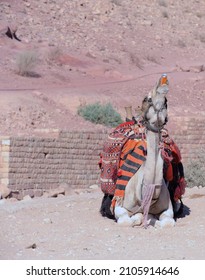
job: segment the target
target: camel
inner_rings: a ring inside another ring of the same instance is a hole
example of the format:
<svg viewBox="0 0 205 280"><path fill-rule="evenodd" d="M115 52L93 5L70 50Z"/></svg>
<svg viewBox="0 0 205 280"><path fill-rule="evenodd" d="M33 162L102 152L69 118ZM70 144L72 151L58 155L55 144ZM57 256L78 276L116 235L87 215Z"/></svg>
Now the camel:
<svg viewBox="0 0 205 280"><path fill-rule="evenodd" d="M161 85L158 83L145 99L142 105L142 116L144 120L146 129L147 152L147 156L146 160L139 169L127 183L123 200L114 197L116 200L115 206L113 210L116 220L119 225L137 226L144 225L144 227L151 225L157 227L174 226L175 224L173 209L168 188L163 178L163 160L161 155L160 140L160 130L163 128L167 121L167 101L166 97L167 91L167 85Z"/></svg>

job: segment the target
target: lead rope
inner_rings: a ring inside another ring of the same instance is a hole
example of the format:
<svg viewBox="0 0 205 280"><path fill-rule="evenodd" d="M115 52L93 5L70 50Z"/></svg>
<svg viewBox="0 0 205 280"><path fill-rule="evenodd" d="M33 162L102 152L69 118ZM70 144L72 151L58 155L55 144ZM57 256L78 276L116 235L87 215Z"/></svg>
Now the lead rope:
<svg viewBox="0 0 205 280"><path fill-rule="evenodd" d="M143 227L146 228L148 227L148 223L147 223L149 211L151 203L154 193L156 185L157 184L143 184L142 195L143 199L142 200L142 204L141 206L143 210ZM159 126L159 111L157 111L158 130L159 142L159 146L160 148L161 138L161 134L160 130L161 130Z"/></svg>
<svg viewBox="0 0 205 280"><path fill-rule="evenodd" d="M141 206L143 211L143 227L146 228L147 228L148 224L147 225L148 215L150 207L154 192L156 185L154 184L145 184L144 183L142 192L142 197L143 197Z"/></svg>

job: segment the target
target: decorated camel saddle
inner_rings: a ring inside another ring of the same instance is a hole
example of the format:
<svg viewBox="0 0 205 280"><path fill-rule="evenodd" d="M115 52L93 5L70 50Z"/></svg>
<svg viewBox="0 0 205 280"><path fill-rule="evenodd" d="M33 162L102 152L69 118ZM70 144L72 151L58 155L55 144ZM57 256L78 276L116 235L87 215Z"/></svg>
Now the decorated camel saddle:
<svg viewBox="0 0 205 280"><path fill-rule="evenodd" d="M137 225L144 221L146 225L150 208L153 204L153 198L157 187L162 188L163 183L165 185L170 199L171 204L168 202L166 211L171 207L173 211L173 218L180 214L183 209L183 204L181 198L185 191L185 185L183 169L180 152L175 142L170 137L166 128L164 127L167 121L167 101L168 85L167 76L163 75L153 90L144 98L140 112L137 117L132 117L132 107L125 107L127 115L126 122L122 123L111 132L104 144L100 157L99 166L101 171L100 178L101 189L104 194L100 211L103 216L116 219L121 224L124 220L131 225ZM129 207L123 207L127 200L126 192L128 197L132 197L132 203L129 202ZM115 212L121 206L120 212L124 211L126 215L122 218ZM140 213L142 215L142 219L136 222L133 217ZM154 214L160 216L164 209L159 208L161 212ZM135 193L138 192L140 199L136 200ZM149 196L149 203L145 202ZM127 214L127 219L123 219ZM180 208L177 203L180 202ZM130 184L132 186L129 191ZM159 198L161 194L158 192Z"/></svg>

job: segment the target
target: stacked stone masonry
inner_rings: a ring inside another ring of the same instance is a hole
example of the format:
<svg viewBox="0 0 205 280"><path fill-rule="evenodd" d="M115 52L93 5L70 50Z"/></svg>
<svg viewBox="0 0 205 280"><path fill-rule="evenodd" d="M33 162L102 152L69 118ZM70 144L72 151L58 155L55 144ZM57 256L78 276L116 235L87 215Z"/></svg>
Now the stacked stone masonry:
<svg viewBox="0 0 205 280"><path fill-rule="evenodd" d="M97 184L99 179L99 168L98 166L99 156L105 138L108 132L99 131L101 132L60 132L58 138L44 138L22 137L7 137L1 138L1 148L0 159L1 163L0 168L0 183L6 185L15 193L24 195L29 194L32 196L38 196L47 190L57 188L62 184L66 184L71 188L86 188L93 184Z"/></svg>
<svg viewBox="0 0 205 280"><path fill-rule="evenodd" d="M39 196L49 189L54 189L65 183L69 188L86 188L93 184L98 184L100 172L98 167L99 155L102 150L104 141L108 134L107 130L94 132L90 132L86 131L82 132L74 131L67 132L61 131L57 137L50 138L44 137L0 137L0 183L9 187L13 193L24 195L29 194L32 196ZM176 128L171 131L171 135L181 150L183 161L186 162L190 158L196 158L201 149L205 149L205 140L204 119L197 119L179 118L176 123Z"/></svg>
<svg viewBox="0 0 205 280"><path fill-rule="evenodd" d="M189 161L190 160L195 160L199 157L201 153L205 153L205 118L203 117L195 118L181 117L177 117L174 119L175 127L175 128L170 131L170 133L174 140L176 142L180 149L182 156L182 161L185 163Z"/></svg>

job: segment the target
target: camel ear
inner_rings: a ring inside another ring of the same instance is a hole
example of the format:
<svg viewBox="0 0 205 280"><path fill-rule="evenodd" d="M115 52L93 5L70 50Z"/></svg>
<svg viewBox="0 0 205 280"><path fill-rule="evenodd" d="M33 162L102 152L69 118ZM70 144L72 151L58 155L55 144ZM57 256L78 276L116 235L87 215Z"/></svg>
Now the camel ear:
<svg viewBox="0 0 205 280"><path fill-rule="evenodd" d="M141 108L142 116L144 117L146 112L147 112L148 109L150 105L149 104L149 95L147 98L146 96L142 102Z"/></svg>

